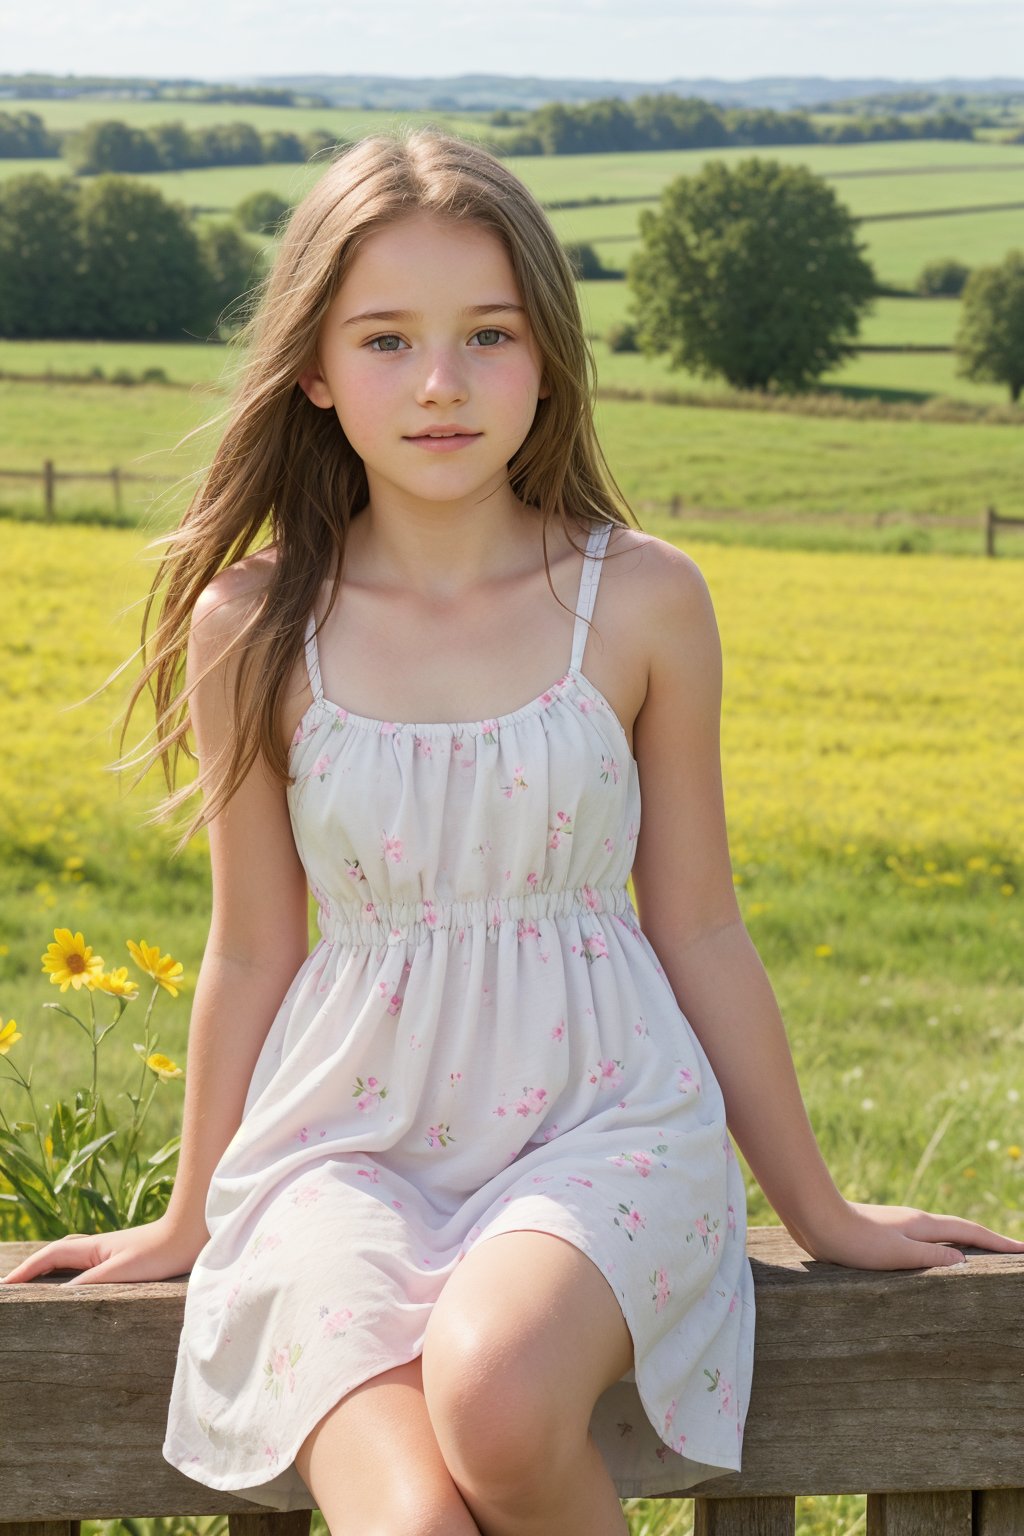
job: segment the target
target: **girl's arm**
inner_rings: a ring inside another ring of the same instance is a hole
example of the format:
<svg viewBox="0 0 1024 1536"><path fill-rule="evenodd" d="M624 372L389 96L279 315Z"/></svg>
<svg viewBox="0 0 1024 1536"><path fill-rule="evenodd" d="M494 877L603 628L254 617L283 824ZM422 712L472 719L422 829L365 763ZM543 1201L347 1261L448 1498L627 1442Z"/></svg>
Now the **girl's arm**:
<svg viewBox="0 0 1024 1536"><path fill-rule="evenodd" d="M292 835L284 787L269 779L259 755L228 805L208 825L213 888L211 924L196 986L189 1030L181 1145L176 1179L166 1217L202 1246L208 1238L203 1211L213 1171L239 1125L255 1063L286 990L308 952L308 901L306 879ZM215 659L242 624L255 584L252 575L238 566L219 573L197 602L189 640L186 677L190 686ZM191 694L190 709L201 778L230 744L235 665L230 661L215 667Z"/></svg>
<svg viewBox="0 0 1024 1536"><path fill-rule="evenodd" d="M641 925L723 1091L728 1126L763 1191L792 1237L813 1257L865 1268L908 1268L948 1262L953 1250L933 1245L955 1241L1005 1251L1023 1251L1024 1245L966 1219L898 1207L860 1205L844 1200L822 1158L800 1092L783 1021L763 964L745 927L735 895L728 845L720 762L721 648L711 597L701 572L688 556L663 541L650 540L643 549L644 605L651 638L648 692L633 729L643 808L632 875Z"/></svg>

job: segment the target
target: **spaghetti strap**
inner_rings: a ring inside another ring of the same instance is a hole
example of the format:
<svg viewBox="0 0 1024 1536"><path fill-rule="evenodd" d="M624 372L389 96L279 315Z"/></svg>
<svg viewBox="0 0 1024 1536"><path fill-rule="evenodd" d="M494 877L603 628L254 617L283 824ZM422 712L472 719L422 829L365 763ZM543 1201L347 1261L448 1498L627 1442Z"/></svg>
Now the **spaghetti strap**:
<svg viewBox="0 0 1024 1536"><path fill-rule="evenodd" d="M314 702L322 704L324 697L319 662L318 650L315 629L315 613L311 612L308 618L305 633L305 651L307 671Z"/></svg>
<svg viewBox="0 0 1024 1536"><path fill-rule="evenodd" d="M580 672L589 631L588 622L592 614L602 566L602 557L610 535L612 525L608 523L594 528L588 539L577 604L569 672Z"/></svg>

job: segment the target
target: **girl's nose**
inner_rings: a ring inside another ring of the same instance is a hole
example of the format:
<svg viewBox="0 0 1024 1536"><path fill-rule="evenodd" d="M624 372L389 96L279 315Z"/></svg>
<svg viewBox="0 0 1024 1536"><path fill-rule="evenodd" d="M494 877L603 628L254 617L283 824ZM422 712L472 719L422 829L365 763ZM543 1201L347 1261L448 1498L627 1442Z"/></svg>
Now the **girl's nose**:
<svg viewBox="0 0 1024 1536"><path fill-rule="evenodd" d="M449 349L438 349L428 357L421 375L416 397L420 403L436 403L462 400L466 398L468 386L465 371L458 356Z"/></svg>

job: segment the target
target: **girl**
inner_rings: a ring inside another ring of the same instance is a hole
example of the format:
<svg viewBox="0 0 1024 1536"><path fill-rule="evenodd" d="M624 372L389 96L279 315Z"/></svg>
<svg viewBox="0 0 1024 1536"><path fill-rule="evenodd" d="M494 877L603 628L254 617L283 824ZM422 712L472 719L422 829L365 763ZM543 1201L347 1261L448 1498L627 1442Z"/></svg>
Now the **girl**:
<svg viewBox="0 0 1024 1536"><path fill-rule="evenodd" d="M610 1536L625 1529L620 1497L681 1490L740 1466L756 1322L743 1179L725 1121L787 1230L813 1258L864 1268L911 1268L959 1261L954 1243L1011 1252L1024 1245L956 1216L846 1202L821 1159L799 1092L776 1000L735 902L719 760L721 650L708 588L691 558L632 526L594 438L592 374L570 267L538 203L500 161L468 143L422 129L402 138L370 137L339 157L293 214L248 333L248 362L220 448L153 584L170 574L151 659L128 709L152 674L163 735L153 749L169 770L193 727L204 803L185 834L209 825L214 912L193 1006L179 1178L165 1216L146 1227L51 1242L6 1278L17 1282L65 1265L83 1271L71 1284L190 1275L163 1455L189 1477L281 1510L317 1504L333 1534ZM307 954L307 887L317 900L320 942Z"/></svg>

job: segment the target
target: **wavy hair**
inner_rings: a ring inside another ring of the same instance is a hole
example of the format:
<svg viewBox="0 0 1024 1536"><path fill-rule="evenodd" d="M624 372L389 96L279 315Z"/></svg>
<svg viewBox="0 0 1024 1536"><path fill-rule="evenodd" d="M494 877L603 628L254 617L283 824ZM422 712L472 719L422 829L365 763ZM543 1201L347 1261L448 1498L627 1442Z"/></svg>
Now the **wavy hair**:
<svg viewBox="0 0 1024 1536"><path fill-rule="evenodd" d="M605 522L639 526L604 459L593 424L597 374L582 325L573 270L539 202L501 161L479 146L429 127L367 137L341 151L291 213L272 266L253 291L237 341L245 355L224 414L227 423L210 464L178 527L152 543L166 546L145 602L141 630L142 669L125 708L119 744L121 752L133 708L148 686L156 712L155 742L141 756L140 780L159 759L169 793L147 819L164 822L200 787L200 779L174 791L179 756L195 757L187 739L190 720L185 670L190 624L198 598L219 571L270 542L276 550L268 581L227 649L212 666L237 650L233 705L236 729L226 768L210 784L203 774L203 803L174 847L175 854L229 802L260 752L276 781L292 783L279 715L324 571L334 569L329 611L339 595L348 523L369 501L365 468L342 432L337 416L314 405L297 381L314 362L322 320L363 239L418 211L482 226L500 238L512 265L551 389L507 471L512 492L542 515L545 570L551 587L546 537L549 520L557 515L571 543L573 529ZM147 641L150 617L163 587L159 616Z"/></svg>

